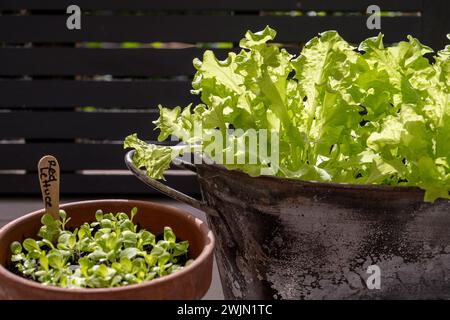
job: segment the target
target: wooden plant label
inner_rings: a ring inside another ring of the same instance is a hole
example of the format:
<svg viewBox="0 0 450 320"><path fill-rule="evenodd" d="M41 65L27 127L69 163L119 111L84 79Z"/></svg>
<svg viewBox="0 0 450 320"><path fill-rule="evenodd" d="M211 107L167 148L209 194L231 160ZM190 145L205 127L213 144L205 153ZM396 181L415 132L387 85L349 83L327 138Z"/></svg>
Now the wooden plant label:
<svg viewBox="0 0 450 320"><path fill-rule="evenodd" d="M39 161L38 166L38 172L42 196L46 212L51 215L56 219L59 219L59 202L60 180L60 168L58 162L56 158L50 155L46 155Z"/></svg>

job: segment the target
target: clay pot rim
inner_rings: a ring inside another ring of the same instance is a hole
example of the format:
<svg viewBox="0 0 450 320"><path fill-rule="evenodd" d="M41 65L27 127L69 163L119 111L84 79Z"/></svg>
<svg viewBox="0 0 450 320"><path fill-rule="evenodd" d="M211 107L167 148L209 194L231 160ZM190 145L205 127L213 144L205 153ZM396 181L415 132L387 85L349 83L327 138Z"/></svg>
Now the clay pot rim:
<svg viewBox="0 0 450 320"><path fill-rule="evenodd" d="M0 263L0 275L9 278L14 281L22 283L24 285L33 287L37 289L42 289L62 293L75 293L92 294L116 292L124 292L145 287L149 287L166 282L170 282L198 267L207 257L213 253L215 242L215 238L211 230L207 227L205 222L195 217L187 212L168 205L162 205L157 203L139 200L123 199L101 199L99 200L91 200L72 202L61 205L61 209L73 206L91 204L113 203L128 202L145 205L150 203L154 206L171 210L177 215L190 219L198 226L203 236L208 239L208 243L203 248L201 252L190 265L175 273L148 281L143 281L142 283L110 288L65 288L49 285L45 285L35 281L26 279L9 271ZM44 208L27 214L12 221L0 228L0 236L7 233L16 224L27 220L34 215L42 215L44 212Z"/></svg>

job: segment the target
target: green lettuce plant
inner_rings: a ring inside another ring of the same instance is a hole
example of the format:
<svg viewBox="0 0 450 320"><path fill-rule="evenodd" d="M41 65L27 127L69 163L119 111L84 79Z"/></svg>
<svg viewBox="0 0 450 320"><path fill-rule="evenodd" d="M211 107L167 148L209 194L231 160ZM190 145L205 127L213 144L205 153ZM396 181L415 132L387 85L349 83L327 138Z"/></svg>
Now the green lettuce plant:
<svg viewBox="0 0 450 320"><path fill-rule="evenodd" d="M130 218L126 213L120 212L116 214L110 213L105 214L99 209L95 215L96 221L89 223L85 223L72 231L66 229L66 223L70 220L62 209L59 213L60 220L54 219L51 215L45 214L41 219L42 225L38 234L39 240L28 238L21 243L16 241L11 244L11 270L20 275L47 285L51 285L69 288L91 288L114 287L140 283L176 272L193 261L187 259L189 243L185 241L177 241L175 234L170 227L165 227L162 239L158 240L152 233L144 229L139 229L137 225L133 223L133 219L138 209L133 207Z"/></svg>
<svg viewBox="0 0 450 320"><path fill-rule="evenodd" d="M124 147L136 149L133 161L139 168L145 168L150 177L161 179L173 158L184 153L200 150L211 159L224 158L228 149L225 143L219 151L208 148L213 133L218 130L226 136L226 140L243 140L249 130L265 130L277 133L279 158L276 167L270 158L257 154L257 164L221 161L229 169L237 169L254 176L269 174L285 178L353 184L378 184L400 186L418 186L425 191L424 201L433 201L438 198L449 198L450 182L449 149L450 132L450 45L438 52L431 61L425 57L434 51L413 37L389 47L384 47L382 34L363 41L357 48L348 43L334 31L327 31L310 40L296 56L268 42L275 38L276 32L267 26L263 31L254 33L249 30L240 42L241 51L235 55L232 51L224 61L219 61L211 50L204 51L203 60L195 59L194 64L197 71L192 84L192 93L200 96L202 103L195 106L168 108L160 107L160 117L155 123L160 132L158 140L163 141L171 135L178 137L184 144L171 147L144 143L135 134L126 138ZM234 128L243 129L241 136L230 136L227 131Z"/></svg>

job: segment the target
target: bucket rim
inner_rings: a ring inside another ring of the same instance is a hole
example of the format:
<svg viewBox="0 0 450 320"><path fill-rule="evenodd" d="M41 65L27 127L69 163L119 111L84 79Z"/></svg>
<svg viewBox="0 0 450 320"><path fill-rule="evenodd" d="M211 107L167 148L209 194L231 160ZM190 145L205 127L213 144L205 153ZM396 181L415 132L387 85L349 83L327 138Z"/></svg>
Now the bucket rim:
<svg viewBox="0 0 450 320"><path fill-rule="evenodd" d="M304 180L293 178L277 177L279 176L262 175L253 177L241 170L237 169L227 169L224 165L215 163L203 163L194 165L198 169L203 167L210 168L210 170L221 171L228 175L244 176L250 179L255 179L275 182L278 183L286 183L298 186L307 187L311 187L327 189L352 190L360 191L379 192L381 191L386 192L391 192L415 194L423 197L425 191L417 186L410 186L378 184L360 184L348 183L328 182L308 180ZM199 170L197 170L198 174Z"/></svg>

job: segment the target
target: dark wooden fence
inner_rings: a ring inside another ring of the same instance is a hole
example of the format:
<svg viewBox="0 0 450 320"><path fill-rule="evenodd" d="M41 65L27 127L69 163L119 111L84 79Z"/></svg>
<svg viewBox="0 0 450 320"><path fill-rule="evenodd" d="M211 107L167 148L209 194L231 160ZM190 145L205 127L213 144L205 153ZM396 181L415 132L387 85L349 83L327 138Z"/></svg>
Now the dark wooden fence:
<svg viewBox="0 0 450 320"><path fill-rule="evenodd" d="M399 41L412 34L434 48L443 48L446 33L450 33L448 0L360 0L306 0L302 1L238 0L219 1L203 0L0 0L0 194L7 195L33 194L39 191L36 174L36 162L43 155L49 153L59 157L63 169L62 192L66 194L138 194L153 193L125 171L121 141L126 135L135 132L146 139L153 140L156 136L151 121L157 118L156 105L160 103L166 106L186 105L194 99L189 93L191 78L193 74L192 59L201 55L205 47L217 47L218 42L233 48L247 29L258 30L270 24L278 31L277 40L294 50L319 32L329 29L336 29L348 40L357 42L379 31L367 29L365 12L368 5L377 3L383 11L396 12L382 18L382 31L387 42ZM168 184L190 194L198 192L194 176L174 170L168 177ZM66 7L72 4L79 5L83 11L81 30L67 30L66 25ZM219 56L228 50L215 48Z"/></svg>

